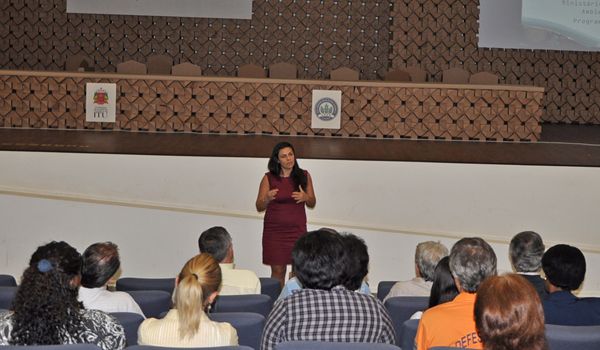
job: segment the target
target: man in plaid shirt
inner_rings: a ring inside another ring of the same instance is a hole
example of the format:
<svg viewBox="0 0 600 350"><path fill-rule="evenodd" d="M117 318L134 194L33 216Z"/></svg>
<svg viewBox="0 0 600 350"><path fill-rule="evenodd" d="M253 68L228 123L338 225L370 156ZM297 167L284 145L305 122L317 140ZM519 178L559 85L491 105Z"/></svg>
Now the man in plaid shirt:
<svg viewBox="0 0 600 350"><path fill-rule="evenodd" d="M345 285L356 279L356 274L364 274L364 269L357 269L355 252L348 251L344 241L345 237L327 228L307 233L296 242L292 254L294 271L303 288L285 299L276 302L267 320L262 340L261 350L271 350L279 343L289 341L369 342L394 344L395 334L390 317L382 303L374 297L349 290Z"/></svg>

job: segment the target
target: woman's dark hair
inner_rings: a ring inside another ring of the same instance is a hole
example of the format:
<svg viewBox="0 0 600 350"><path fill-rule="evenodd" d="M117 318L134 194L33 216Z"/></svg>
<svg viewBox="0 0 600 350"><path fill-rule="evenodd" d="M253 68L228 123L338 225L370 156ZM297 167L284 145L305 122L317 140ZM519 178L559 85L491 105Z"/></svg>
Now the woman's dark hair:
<svg viewBox="0 0 600 350"><path fill-rule="evenodd" d="M543 309L540 299L532 284L519 275L513 274L509 274L501 276L490 276L478 287L474 311L477 332L486 350L546 350L548 347L545 335L545 324Z"/></svg>
<svg viewBox="0 0 600 350"><path fill-rule="evenodd" d="M113 242L94 243L85 250L82 257L83 260L81 286L88 288L96 288L103 287L116 273L120 266L120 260L117 246Z"/></svg>
<svg viewBox="0 0 600 350"><path fill-rule="evenodd" d="M296 153L294 147L290 143L286 142L281 142L276 144L271 154L268 164L268 168L270 173L276 176L281 176L281 168L278 156L281 149L287 148L291 148L295 157ZM296 186L301 186L303 190L307 190L307 177L303 169L299 167L297 159L294 157L295 162L290 176L294 182Z"/></svg>
<svg viewBox="0 0 600 350"><path fill-rule="evenodd" d="M14 311L12 319L11 345L42 345L63 344L65 333L76 336L84 331L80 314L81 304L77 301L78 289L78 283L73 283L73 278L79 276L82 265L81 256L75 249L65 242L57 242L53 241L37 249L30 259L29 266L24 271L21 283L17 291L12 307Z"/></svg>
<svg viewBox="0 0 600 350"><path fill-rule="evenodd" d="M439 260L434 272L433 282L430 293L429 304L429 308L444 303L451 301L459 294L449 267L449 257L447 256Z"/></svg>
<svg viewBox="0 0 600 350"><path fill-rule="evenodd" d="M578 289L585 277L586 269L586 262L583 253L576 247L563 244L558 244L548 249L542 258L542 268L548 280L551 284L564 290L573 290Z"/></svg>
<svg viewBox="0 0 600 350"><path fill-rule="evenodd" d="M346 249L342 237L339 233L321 229L322 230L312 231L305 234L297 240L292 251L293 269L301 285L305 288L327 290L344 283L347 275L346 265L347 261L346 254Z"/></svg>

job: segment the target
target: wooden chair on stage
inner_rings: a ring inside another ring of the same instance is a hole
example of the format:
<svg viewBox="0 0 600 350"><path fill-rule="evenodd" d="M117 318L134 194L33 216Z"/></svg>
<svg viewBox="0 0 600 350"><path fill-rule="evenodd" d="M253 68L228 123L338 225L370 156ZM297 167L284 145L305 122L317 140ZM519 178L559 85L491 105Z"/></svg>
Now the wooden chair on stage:
<svg viewBox="0 0 600 350"><path fill-rule="evenodd" d="M166 55L161 54L159 55L153 55L147 58L147 68L148 74L157 75L167 75L171 74L171 69L173 65L172 58Z"/></svg>
<svg viewBox="0 0 600 350"><path fill-rule="evenodd" d="M411 81L411 77L409 73L404 70L400 69L395 69L397 70L392 70L388 72L385 76L385 81L402 82L409 82Z"/></svg>
<svg viewBox="0 0 600 350"><path fill-rule="evenodd" d="M496 85L500 82L498 76L492 73L488 72L480 72L474 74L470 76L469 83L471 84L492 85Z"/></svg>
<svg viewBox="0 0 600 350"><path fill-rule="evenodd" d="M359 71L346 67L341 67L330 72L330 78L331 80L342 81L358 81L359 79Z"/></svg>
<svg viewBox="0 0 600 350"><path fill-rule="evenodd" d="M281 63L276 63L269 66L269 78L286 79L297 79L298 73L296 65L291 63L283 62L279 62Z"/></svg>
<svg viewBox="0 0 600 350"><path fill-rule="evenodd" d="M128 60L117 65L117 73L124 74L136 74L143 75L147 74L147 69L145 64L138 62L134 60Z"/></svg>
<svg viewBox="0 0 600 350"><path fill-rule="evenodd" d="M401 69L405 71L410 74L411 82L420 83L425 83L427 80L427 73L425 70L418 66L409 66Z"/></svg>
<svg viewBox="0 0 600 350"><path fill-rule="evenodd" d="M202 76L202 69L198 66L194 64L187 62L183 63L181 63L173 66L171 70L171 75L178 76Z"/></svg>
<svg viewBox="0 0 600 350"><path fill-rule="evenodd" d="M93 71L93 64L92 60L88 57L81 54L76 55L67 57L65 64L65 71L73 71L77 72L77 71L81 72L86 71Z"/></svg>
<svg viewBox="0 0 600 350"><path fill-rule="evenodd" d="M451 68L443 71L442 82L448 84L468 84L469 82L470 73L464 69L455 67L456 68Z"/></svg>
<svg viewBox="0 0 600 350"><path fill-rule="evenodd" d="M241 66L240 66L238 70L238 77L253 78L266 78L266 73L263 67L255 64L246 64Z"/></svg>

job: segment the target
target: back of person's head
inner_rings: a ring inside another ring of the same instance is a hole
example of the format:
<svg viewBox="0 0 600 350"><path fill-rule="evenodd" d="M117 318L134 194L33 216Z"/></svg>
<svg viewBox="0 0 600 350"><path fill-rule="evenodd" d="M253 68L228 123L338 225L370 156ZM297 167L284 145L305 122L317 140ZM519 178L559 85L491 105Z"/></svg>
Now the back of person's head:
<svg viewBox="0 0 600 350"><path fill-rule="evenodd" d="M82 263L80 254L75 249L65 242L53 242L37 248L30 260L29 265L24 271L23 276L12 305L14 311L10 344L15 345L40 345L63 344L65 331L75 337L83 332L80 311L80 304L77 299L79 283L79 279Z"/></svg>
<svg viewBox="0 0 600 350"><path fill-rule="evenodd" d="M471 293L476 292L479 286L484 279L491 276L496 275L497 258L491 246L481 238L475 237L471 238L464 238L455 243L451 250L449 258L449 263L452 274L458 281L462 290Z"/></svg>
<svg viewBox="0 0 600 350"><path fill-rule="evenodd" d="M435 269L433 281L430 293L429 304L429 308L444 303L451 301L459 294L449 267L449 257L447 256L440 260Z"/></svg>
<svg viewBox="0 0 600 350"><path fill-rule="evenodd" d="M305 234L297 240L292 251L293 268L297 278L304 288L314 289L329 290L335 286L344 284L346 276L346 248L341 235L331 230L322 230L312 231Z"/></svg>
<svg viewBox="0 0 600 350"><path fill-rule="evenodd" d="M346 233L342 235L345 247L346 247L346 256L348 260L346 264L347 276L344 286L350 290L358 290L368 273L369 258L368 249L363 239L351 233Z"/></svg>
<svg viewBox="0 0 600 350"><path fill-rule="evenodd" d="M517 234L510 240L509 251L510 261L516 272L538 272L541 267L541 261L545 248L542 238L538 233L531 231L525 231Z"/></svg>
<svg viewBox="0 0 600 350"><path fill-rule="evenodd" d="M421 277L427 281L433 281L435 267L442 258L448 255L448 248L439 242L429 241L422 242L417 245L415 253L415 263L419 270Z"/></svg>
<svg viewBox="0 0 600 350"><path fill-rule="evenodd" d="M539 297L533 286L521 276L514 274L508 274L501 276L493 276L485 280L481 285L477 293L475 308L475 318L477 331L486 350L540 350L547 349L545 334L543 308Z"/></svg>
<svg viewBox="0 0 600 350"><path fill-rule="evenodd" d="M542 267L548 281L553 285L563 290L577 290L585 278L586 268L586 263L584 255L578 248L563 244L552 246L543 256L542 261Z"/></svg>
<svg viewBox="0 0 600 350"><path fill-rule="evenodd" d="M105 286L108 282L117 272L120 266L120 259L117 245L111 242L94 243L86 249L83 254L83 262L81 284L83 287L90 288L97 288Z"/></svg>
<svg viewBox="0 0 600 350"><path fill-rule="evenodd" d="M194 336L197 332L199 328L202 315L221 285L221 270L217 261L210 254L202 253L187 261L178 276L178 282L174 295L175 306L178 312L179 321L179 333L181 338L190 337Z"/></svg>
<svg viewBox="0 0 600 350"><path fill-rule="evenodd" d="M198 240L198 244L200 253L207 253L211 255L220 263L226 258L229 250L232 245L232 238L226 229L220 226L216 226L208 229L201 234Z"/></svg>

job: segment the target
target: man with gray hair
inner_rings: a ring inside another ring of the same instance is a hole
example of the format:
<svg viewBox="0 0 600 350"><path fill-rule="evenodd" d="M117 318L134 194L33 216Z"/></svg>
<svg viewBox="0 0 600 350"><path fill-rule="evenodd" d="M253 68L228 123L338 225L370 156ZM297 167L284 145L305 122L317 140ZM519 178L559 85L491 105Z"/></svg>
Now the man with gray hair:
<svg viewBox="0 0 600 350"><path fill-rule="evenodd" d="M210 228L202 233L198 240L198 244L200 253L207 253L213 256L214 259L218 261L221 269L222 277L222 283L219 295L261 294L261 288L260 281L255 273L249 270L235 269L234 262L234 253L232 239L230 235L225 228L218 226Z"/></svg>
<svg viewBox="0 0 600 350"><path fill-rule="evenodd" d="M403 296L429 296L434 275L435 268L440 260L444 257L448 255L448 248L439 242L429 241L418 243L415 253L415 271L416 277L411 280L396 282L384 300L392 297Z"/></svg>
<svg viewBox="0 0 600 350"><path fill-rule="evenodd" d="M459 293L452 301L438 305L425 311L420 321L415 340L417 350L424 350L438 346L477 349L482 349L483 346L477 332L474 317L474 308L478 286L488 277L496 274L497 257L490 245L481 238L463 238L453 245L451 250L449 260L450 269Z"/></svg>
<svg viewBox="0 0 600 350"><path fill-rule="evenodd" d="M545 250L545 247L541 237L538 233L531 231L523 231L514 236L510 242L509 249L509 256L511 264L515 272L523 277L532 284L542 299L542 301L547 293L544 281L540 275L542 265L541 261Z"/></svg>

